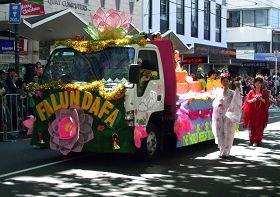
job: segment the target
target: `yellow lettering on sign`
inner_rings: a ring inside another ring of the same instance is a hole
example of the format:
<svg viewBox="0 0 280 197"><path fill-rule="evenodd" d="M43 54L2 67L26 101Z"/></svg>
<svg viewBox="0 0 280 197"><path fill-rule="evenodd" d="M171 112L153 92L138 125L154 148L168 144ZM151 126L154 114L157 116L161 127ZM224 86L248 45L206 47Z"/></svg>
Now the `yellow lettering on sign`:
<svg viewBox="0 0 280 197"><path fill-rule="evenodd" d="M93 96L90 92L86 92L85 91L83 100L82 104L82 108L83 110L87 110L91 107Z"/></svg>
<svg viewBox="0 0 280 197"><path fill-rule="evenodd" d="M70 93L70 107L73 106L80 106L80 91L74 91L76 92L72 91Z"/></svg>
<svg viewBox="0 0 280 197"><path fill-rule="evenodd" d="M110 127L114 127L113 126L118 115L119 111L120 110L116 109L105 119L104 123L109 123Z"/></svg>
<svg viewBox="0 0 280 197"><path fill-rule="evenodd" d="M69 108L69 95L67 91L63 91L65 92L59 92L59 97L61 108L65 109Z"/></svg>
<svg viewBox="0 0 280 197"><path fill-rule="evenodd" d="M54 94L51 94L50 97L54 111L56 111L60 109L61 109L61 104L57 104L57 102L56 98Z"/></svg>
<svg viewBox="0 0 280 197"><path fill-rule="evenodd" d="M41 121L45 121L46 119L45 114L44 116L44 112L46 112L45 108L44 107L43 102L40 102L40 103L36 105L36 109L38 113L41 120Z"/></svg>
<svg viewBox="0 0 280 197"><path fill-rule="evenodd" d="M110 108L108 109L113 109L114 106L110 102L106 100L103 105L98 115L99 118L101 119L102 118L104 114L108 114L111 112L107 109Z"/></svg>
<svg viewBox="0 0 280 197"><path fill-rule="evenodd" d="M43 101L43 105L47 113L48 117L50 117L54 112L53 108L51 106L47 101L48 100L43 100L42 103Z"/></svg>
<svg viewBox="0 0 280 197"><path fill-rule="evenodd" d="M100 97L96 97L89 111L89 113L93 113L94 111L94 115L97 116L99 112L100 106Z"/></svg>

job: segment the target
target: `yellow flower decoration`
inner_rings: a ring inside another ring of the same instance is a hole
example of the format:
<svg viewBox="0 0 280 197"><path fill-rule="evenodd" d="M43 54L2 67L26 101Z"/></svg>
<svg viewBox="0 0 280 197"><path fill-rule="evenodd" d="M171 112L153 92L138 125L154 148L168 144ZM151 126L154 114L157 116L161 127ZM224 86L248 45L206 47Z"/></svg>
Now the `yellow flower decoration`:
<svg viewBox="0 0 280 197"><path fill-rule="evenodd" d="M112 91L107 91L106 92L104 83L101 81L95 81L91 83L86 85L72 84L63 84L61 80L57 80L59 81L53 81L49 83L41 85L37 85L33 83L29 83L26 87L27 94L28 93L34 94L37 91L45 91L51 89L60 89L65 90L69 89L72 90L76 90L92 92L98 92L101 97L107 100L117 100L121 98L125 95L126 89L124 84L123 83L119 84L117 88Z"/></svg>
<svg viewBox="0 0 280 197"><path fill-rule="evenodd" d="M122 46L132 44L137 44L141 46L143 46L147 44L148 43L146 40L140 39L133 39L125 38L122 38L118 39L110 39L106 40L88 41L83 41L85 40L80 41L68 39L67 40L57 41L55 44L55 46L63 45L64 46L71 47L77 51L87 53L97 52L102 50L108 47L109 46Z"/></svg>

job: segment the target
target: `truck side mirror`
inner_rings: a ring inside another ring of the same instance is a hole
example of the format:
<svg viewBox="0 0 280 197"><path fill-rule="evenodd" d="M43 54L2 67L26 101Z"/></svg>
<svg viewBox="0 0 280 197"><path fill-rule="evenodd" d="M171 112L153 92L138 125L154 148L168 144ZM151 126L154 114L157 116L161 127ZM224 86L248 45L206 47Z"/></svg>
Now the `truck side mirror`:
<svg viewBox="0 0 280 197"><path fill-rule="evenodd" d="M140 69L142 67L138 64L133 64L129 65L129 76L128 81L131 83L136 84L140 82Z"/></svg>

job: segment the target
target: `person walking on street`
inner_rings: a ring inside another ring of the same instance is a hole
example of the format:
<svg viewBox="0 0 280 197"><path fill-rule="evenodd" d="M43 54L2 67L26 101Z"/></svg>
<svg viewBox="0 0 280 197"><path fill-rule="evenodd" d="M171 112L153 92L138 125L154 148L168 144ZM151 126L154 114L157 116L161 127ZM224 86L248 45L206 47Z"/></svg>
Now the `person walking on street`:
<svg viewBox="0 0 280 197"><path fill-rule="evenodd" d="M221 76L221 80L222 88L216 88L217 94L213 103L212 126L212 130L215 136L215 141L218 145L220 151L219 158L226 158L229 156L231 148L233 143L236 123L240 121L241 115L242 102L242 98L240 90L240 87L236 87L235 91L229 89L230 77L229 73L222 73Z"/></svg>
<svg viewBox="0 0 280 197"><path fill-rule="evenodd" d="M249 126L249 133L250 145L256 146L260 146L262 142L263 134L263 132L268 123L268 110L270 105L268 92L267 90L262 88L262 84L264 80L263 76L258 75L255 79L255 88L250 91L247 95L244 104L243 111L244 109L243 123L243 127L246 128Z"/></svg>

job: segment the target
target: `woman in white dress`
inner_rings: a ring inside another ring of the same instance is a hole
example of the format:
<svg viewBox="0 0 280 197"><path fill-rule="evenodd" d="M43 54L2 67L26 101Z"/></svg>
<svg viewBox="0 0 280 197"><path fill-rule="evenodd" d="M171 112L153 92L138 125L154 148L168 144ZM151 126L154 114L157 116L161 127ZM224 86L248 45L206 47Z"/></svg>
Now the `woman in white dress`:
<svg viewBox="0 0 280 197"><path fill-rule="evenodd" d="M236 124L240 121L242 106L242 98L240 90L240 87L236 87L235 91L229 89L230 81L230 77L229 73L222 73L221 76L221 80L222 88L218 88L216 94L215 100L213 102L212 126L212 129L215 136L215 141L218 145L220 151L219 158L226 158L230 155L230 151L233 143Z"/></svg>

